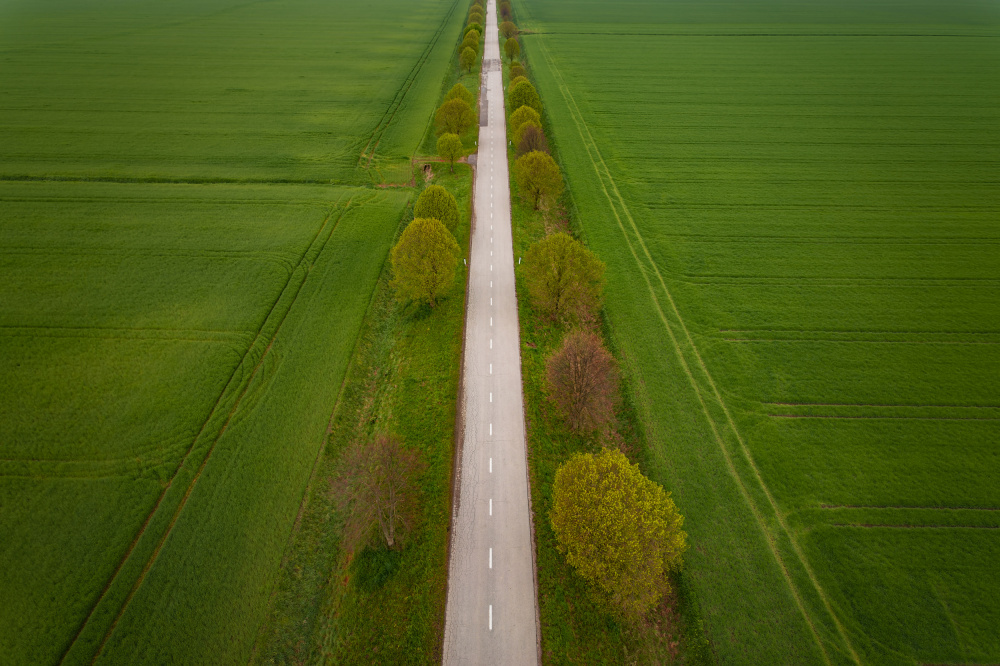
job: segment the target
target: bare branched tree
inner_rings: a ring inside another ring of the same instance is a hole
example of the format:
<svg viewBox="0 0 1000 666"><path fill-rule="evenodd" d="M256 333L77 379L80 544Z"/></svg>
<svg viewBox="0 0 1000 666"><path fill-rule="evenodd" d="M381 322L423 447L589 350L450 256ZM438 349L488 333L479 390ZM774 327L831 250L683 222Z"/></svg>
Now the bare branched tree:
<svg viewBox="0 0 1000 666"><path fill-rule="evenodd" d="M519 131L520 137L518 142L516 155L519 157L532 151L549 152L547 141L543 131L536 125L532 123L525 123Z"/></svg>
<svg viewBox="0 0 1000 666"><path fill-rule="evenodd" d="M588 331L577 331L567 334L560 349L551 356L547 363L547 385L549 396L566 420L571 429L578 431L591 431L609 422L613 417L618 388L618 374L614 359L604 347L601 340L595 333Z"/></svg>
<svg viewBox="0 0 1000 666"><path fill-rule="evenodd" d="M390 435L380 435L371 442L356 442L345 453L341 462L340 473L334 484L339 509L345 514L344 548L356 552L370 544L373 539L381 539L389 549L403 546L418 517L419 501L417 480L424 468L418 452L405 447L399 439Z"/></svg>

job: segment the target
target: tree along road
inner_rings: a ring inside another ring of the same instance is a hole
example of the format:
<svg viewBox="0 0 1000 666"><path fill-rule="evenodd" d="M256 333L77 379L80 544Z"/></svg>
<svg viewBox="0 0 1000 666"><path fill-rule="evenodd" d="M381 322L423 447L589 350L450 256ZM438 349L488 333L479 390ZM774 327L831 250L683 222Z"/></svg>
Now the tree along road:
<svg viewBox="0 0 1000 666"><path fill-rule="evenodd" d="M524 426L517 309L515 293L504 103L495 0L488 0L483 72L485 106L482 110L474 201L475 223L471 238L464 360L464 443L458 470L459 486L453 510L443 664L537 664L537 613Z"/></svg>

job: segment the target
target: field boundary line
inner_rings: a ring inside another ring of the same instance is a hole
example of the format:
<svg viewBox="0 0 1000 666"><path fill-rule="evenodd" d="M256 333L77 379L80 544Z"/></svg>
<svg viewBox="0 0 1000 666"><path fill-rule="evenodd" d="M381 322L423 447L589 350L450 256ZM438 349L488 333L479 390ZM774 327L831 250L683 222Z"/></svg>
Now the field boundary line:
<svg viewBox="0 0 1000 666"><path fill-rule="evenodd" d="M992 530L1000 530L1000 526L972 525L935 525L913 524L886 524L864 523L826 523L832 527L867 528L896 529L969 529Z"/></svg>
<svg viewBox="0 0 1000 666"><path fill-rule="evenodd" d="M85 182L123 184L165 184L224 185L330 185L331 181L327 179L279 179L220 177L187 178L179 177L175 178L152 176L116 177L112 176L64 175L0 174L0 182Z"/></svg>
<svg viewBox="0 0 1000 666"><path fill-rule="evenodd" d="M831 663L825 647L777 548L774 537L766 526L760 513L735 467L676 337L662 309L648 275L623 224L606 185L610 184L641 248L655 274L702 372L708 381L715 399L723 410L728 425L736 437L741 449L769 503L775 516L817 593L834 623L854 662L861 665L860 659L810 565L783 517L771 492L765 483L741 435L736 427L734 420L701 356L672 296L655 264L631 214L606 165L575 101L544 45L543 40L539 40L539 45L564 98L596 174L618 224L647 286L660 318L668 332L676 352L694 389L717 442L731 472L771 547L772 553L782 569L794 597L827 663ZM601 173L602 166L606 174Z"/></svg>
<svg viewBox="0 0 1000 666"><path fill-rule="evenodd" d="M1000 508L984 507L965 507L903 506L881 505L839 505L821 504L815 508L828 510L843 509L880 510L899 510L922 511L928 510L933 511L973 511L1000 512Z"/></svg>
<svg viewBox="0 0 1000 666"><path fill-rule="evenodd" d="M148 560L94 654L91 663L95 663L135 595L143 584L148 573L154 565L173 528L178 520L213 453L216 446L232 421L275 342L314 266L322 255L329 241L343 218L351 208L353 198L348 200L333 223L312 260L306 268L305 274L283 315L281 317L268 344L236 399L223 424L213 440L198 469L188 486L156 547ZM317 240L323 233L340 202L336 202L332 208L317 235Z"/></svg>
<svg viewBox="0 0 1000 666"><path fill-rule="evenodd" d="M241 359L234 368L228 380L204 420L187 451L181 459L170 479L161 492L159 497L130 544L116 566L97 599L93 604L71 640L61 655L58 663L62 664L70 653L89 623L94 613L106 597L157 513L174 481L185 465L222 403L248 358L253 351L271 316L287 290L295 273L294 269L289 275L285 285L279 293L267 314L263 318L256 334L246 349ZM311 250L344 197L340 197L333 205L311 241L302 252L297 265L302 265ZM105 636L91 661L95 661L109 634ZM352 199L348 199L337 222L350 207ZM291 308L291 304L277 326L276 334ZM261 362L270 348L270 343L260 358ZM168 535L173 523L172 521L164 536ZM308 272L300 284L299 290L308 276ZM237 404L245 392L245 388L237 399ZM248 387L253 376L246 381ZM115 619L116 624L121 611ZM227 417L226 425L230 421ZM129 598L134 594L134 589Z"/></svg>
<svg viewBox="0 0 1000 666"><path fill-rule="evenodd" d="M985 417L932 416L898 415L848 415L794 414L769 413L765 415L772 418L793 419L821 419L844 420L918 420L941 421L1000 421L1000 417Z"/></svg>

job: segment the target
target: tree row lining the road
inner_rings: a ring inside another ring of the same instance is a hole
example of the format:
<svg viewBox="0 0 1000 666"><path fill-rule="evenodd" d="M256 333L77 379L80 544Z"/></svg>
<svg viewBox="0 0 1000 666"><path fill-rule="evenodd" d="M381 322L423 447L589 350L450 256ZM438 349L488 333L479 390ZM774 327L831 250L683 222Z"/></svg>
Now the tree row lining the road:
<svg viewBox="0 0 1000 666"><path fill-rule="evenodd" d="M376 542L391 549L403 547L417 515L416 497L420 491L413 483L424 463L396 437L382 433L371 443L357 442L346 457L336 487L344 514L349 547L356 552ZM454 283L461 248L455 237L460 217L456 197L444 187L431 184L421 192L413 208L414 219L407 224L390 254L393 277L391 284L400 303L425 303L433 309ZM476 119L473 107L475 96L459 81L448 92L435 114L438 154L449 161L453 173L455 161L466 152L460 135L472 127ZM459 49L459 66L470 72L479 53L484 21L482 0L474 0Z"/></svg>
<svg viewBox="0 0 1000 666"><path fill-rule="evenodd" d="M605 264L569 233L555 231L528 248L519 272L534 311L562 331L562 344L546 359L544 389L554 410L571 432L600 440L600 453L575 453L559 467L552 490L552 509L548 516L561 553L611 615L630 623L640 622L670 591L669 573L680 570L687 543L682 517L664 489L644 476L623 451L612 445L621 440L614 423L621 384L616 361L599 334ZM520 198L545 217L556 207L565 187L561 170L551 153L543 128L541 99L521 58L522 51L509 0L500 3L501 25L509 78L506 89L508 138L515 157L513 172Z"/></svg>
<svg viewBox="0 0 1000 666"><path fill-rule="evenodd" d="M475 96L466 86L459 82L451 88L435 115L436 133L439 137L436 146L438 155L449 162L454 170L454 162L466 153L461 137L476 121L476 114L474 110ZM459 68L470 74L478 60L483 38L485 21L482 0L476 0L470 8L467 23L463 31L463 38L458 48Z"/></svg>

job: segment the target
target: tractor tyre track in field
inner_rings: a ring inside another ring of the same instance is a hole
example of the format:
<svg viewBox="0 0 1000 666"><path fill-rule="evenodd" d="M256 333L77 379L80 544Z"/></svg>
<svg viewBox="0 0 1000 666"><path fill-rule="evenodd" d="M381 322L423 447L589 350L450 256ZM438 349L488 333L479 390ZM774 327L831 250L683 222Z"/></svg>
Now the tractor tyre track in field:
<svg viewBox="0 0 1000 666"><path fill-rule="evenodd" d="M280 318L268 344L236 399L224 423L207 451L197 472L189 484L164 533L110 627L104 636L95 654L91 663L95 663L135 594L140 588L176 523L213 452L239 408L253 381L273 346L313 267L321 255L344 215L350 210L352 201L348 200L327 233L305 270L305 274L297 286L289 304ZM325 220L310 249L324 232L336 207L336 204ZM308 250L303 256L303 260L309 254ZM290 281L294 271L289 276ZM276 303L281 300L280 296Z"/></svg>
<svg viewBox="0 0 1000 666"><path fill-rule="evenodd" d="M279 571L284 571L287 567L293 546L309 503L309 499L315 484L316 475L332 434L335 420L341 405L344 392L350 377L354 360L360 352L360 345L364 330L364 324L358 330L340 386L338 390L324 434L323 439L313 463L294 521L283 551ZM253 664L258 652L263 628L267 622L279 589L277 582L269 595L265 611L254 635L254 641L246 664ZM377 283L370 296L364 311L369 312L378 294Z"/></svg>
<svg viewBox="0 0 1000 666"><path fill-rule="evenodd" d="M890 505L842 505L820 504L817 508L830 510L843 509L862 509L866 510L873 509L904 510L913 511L918 510L923 511L927 510L934 511L973 511L1000 512L1000 508L984 507L958 507L936 506L912 506Z"/></svg>
<svg viewBox="0 0 1000 666"><path fill-rule="evenodd" d="M776 535L772 533L737 469L716 421L711 414L702 388L695 376L678 338L661 306L650 278L650 271L656 278L698 367L710 387L710 395L723 411L725 422L736 438L740 450L753 472L754 479L766 498L774 516L832 621L852 661L857 664L862 663L832 605L782 514L770 490L766 485L722 396L707 368L675 301L654 261L646 244L588 128L581 112L546 47L542 39L538 44L563 97L614 216L650 294L651 299L668 334L679 361L683 367L730 472L768 543L772 554L784 575L790 591L826 663L832 664L825 645L785 562L778 548ZM618 211L619 206L628 221L635 239L630 237ZM640 259L635 245L640 247L648 265ZM614 193L614 198L608 190L609 185Z"/></svg>
<svg viewBox="0 0 1000 666"><path fill-rule="evenodd" d="M126 608L148 573L177 520L212 453L216 444L225 431L273 344L311 271L343 217L351 208L354 199L350 199L341 207L340 201L335 202L311 241L303 252L294 270L290 271L288 279L263 320L254 339L233 371L225 386L206 417L188 449L148 515L95 602L59 659L60 664L64 663L97 610L106 597L157 513L178 474L183 470L197 445L233 387L239 391L233 405L181 500L161 538L102 639L90 661L95 662ZM301 267L305 267L305 273L295 287L290 303L279 315L274 327L274 332L249 376L240 374L258 344L279 304L289 291L293 278ZM341 212L330 227L331 219L339 207ZM311 253L312 261L305 265ZM328 226L330 231L323 236Z"/></svg>
<svg viewBox="0 0 1000 666"><path fill-rule="evenodd" d="M394 118L407 94L445 29L458 4L458 0L455 0L438 27L433 36L419 57L387 108L369 136L366 144L360 155L359 163L364 162L364 169L370 167L381 140Z"/></svg>

